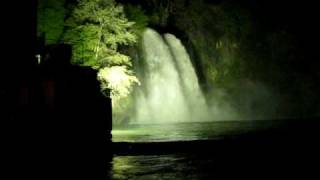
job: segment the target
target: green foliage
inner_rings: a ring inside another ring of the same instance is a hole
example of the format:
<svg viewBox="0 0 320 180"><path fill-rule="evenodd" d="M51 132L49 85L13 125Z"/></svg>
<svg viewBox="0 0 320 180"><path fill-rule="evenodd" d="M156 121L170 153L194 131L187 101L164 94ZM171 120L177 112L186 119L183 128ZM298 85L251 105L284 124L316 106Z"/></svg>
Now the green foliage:
<svg viewBox="0 0 320 180"><path fill-rule="evenodd" d="M60 41L62 33L63 33L64 26L65 10L64 6L65 4L65 0L39 0L38 3L38 27L37 25L38 36L40 36L44 35L45 37L45 43L48 44L52 44L57 43Z"/></svg>
<svg viewBox="0 0 320 180"><path fill-rule="evenodd" d="M112 113L114 118L113 124L116 125L124 123L129 119L127 116L132 113L128 113L128 112L132 106L132 98L131 93L133 89L134 85L138 84L139 85L140 83L136 76L134 76L133 72L126 67L128 66L114 66L110 67L106 67L100 70L98 74L98 78L102 83L102 90L111 89L111 94L113 109Z"/></svg>
<svg viewBox="0 0 320 180"><path fill-rule="evenodd" d="M140 83L138 79L134 76L132 71L128 70L126 66L114 66L110 67L106 67L102 69L100 69L98 76L99 80L103 82L102 84L102 88L105 89L113 89L112 93L111 91L111 96L114 97L113 100L117 100L124 97L127 97L130 93L134 84L138 84Z"/></svg>
<svg viewBox="0 0 320 180"><path fill-rule="evenodd" d="M134 45L137 40L137 34L146 24L146 20L141 9L130 9L132 20L139 22L136 25L125 17L124 9L121 5L117 5L114 0L80 0L65 23L66 29L63 39L65 43L73 44L73 57L72 62L79 65L88 66L99 70L98 77L101 83L102 92L107 92L111 89L110 97L112 98L114 123L116 124L121 122L126 118L121 115L125 115L130 103L127 99L132 91L132 89L135 84L139 84L139 81L131 70L132 66L131 58L127 55L122 53L120 50L127 46Z"/></svg>
<svg viewBox="0 0 320 180"><path fill-rule="evenodd" d="M67 32L64 35L64 42L69 43L73 45L73 63L92 67L98 69L108 66L119 65L124 65L131 66L130 58L127 56L119 52L119 46L128 45L133 45L136 41L136 36L131 30L134 23L127 20L124 14L123 7L117 4L112 0L81 0L74 10L70 17L66 21Z"/></svg>
<svg viewBox="0 0 320 180"><path fill-rule="evenodd" d="M133 26L133 30L136 34L141 35L144 30L145 30L148 25L149 19L145 14L144 10L139 6L127 5L125 8L126 16L129 20L135 22L135 23Z"/></svg>
<svg viewBox="0 0 320 180"><path fill-rule="evenodd" d="M150 20L152 24L157 25L163 27L167 26L168 24L169 17L171 12L173 11L172 6L172 1L168 0L151 0L153 1L148 1L150 5L154 7L153 11L151 15Z"/></svg>
<svg viewBox="0 0 320 180"><path fill-rule="evenodd" d="M111 88L111 95L113 106L113 111L117 116L115 122L121 121L119 114L124 114L123 112L127 110L131 101L128 101L133 86L140 83L132 71L132 62L131 58L119 50L126 46L134 45L137 40L137 34L141 33L148 23L148 19L140 7L128 7L127 12L130 22L125 16L124 9L121 5L116 4L114 0L79 0L78 3L73 3L63 0L40 0L38 10L38 36L45 35L45 40L46 44L63 43L71 44L73 48L73 52L72 63L78 65L89 66L99 70L98 77L101 83L102 92L108 92Z"/></svg>

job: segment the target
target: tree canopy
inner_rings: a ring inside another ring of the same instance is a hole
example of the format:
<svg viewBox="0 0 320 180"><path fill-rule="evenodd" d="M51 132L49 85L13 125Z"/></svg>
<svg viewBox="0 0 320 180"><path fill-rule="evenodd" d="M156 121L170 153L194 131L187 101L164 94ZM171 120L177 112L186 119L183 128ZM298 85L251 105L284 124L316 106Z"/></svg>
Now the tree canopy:
<svg viewBox="0 0 320 180"><path fill-rule="evenodd" d="M53 44L59 42L61 38L64 28L64 18L66 13L65 4L65 0L40 0L38 4L38 25L37 29L38 33L38 36L43 36L46 43L47 44Z"/></svg>
<svg viewBox="0 0 320 180"><path fill-rule="evenodd" d="M66 27L66 31L63 38L63 41L73 45L73 62L81 65L90 66L96 69L113 66L114 65L122 65L131 66L130 57L123 54L118 51L119 47L123 45L133 45L136 41L135 33L131 32L131 28L134 23L128 21L125 17L122 5L118 5L112 0L81 0L65 23Z"/></svg>
<svg viewBox="0 0 320 180"><path fill-rule="evenodd" d="M120 51L120 48L136 44L137 38L137 26L134 26L135 23L128 20L125 15L124 8L113 0L80 0L72 2L64 0L39 0L38 11L38 37L44 37L45 45L59 43L63 43L72 45L73 54L72 55L72 63L76 65L88 66L98 70L98 78L102 84L102 90L111 89L111 95L114 103L122 97L126 97L131 91L134 84L139 83L132 70L132 61L130 57Z"/></svg>

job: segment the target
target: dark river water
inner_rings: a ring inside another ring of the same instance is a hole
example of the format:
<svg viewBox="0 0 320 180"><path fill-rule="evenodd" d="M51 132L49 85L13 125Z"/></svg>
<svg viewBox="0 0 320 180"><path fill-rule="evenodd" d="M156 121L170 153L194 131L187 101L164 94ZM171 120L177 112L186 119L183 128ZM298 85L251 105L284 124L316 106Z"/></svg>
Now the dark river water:
<svg viewBox="0 0 320 180"><path fill-rule="evenodd" d="M127 179L139 179L143 180L162 179L173 179L177 180L194 179L207 179L208 177L212 177L207 168L213 164L213 160L204 159L191 155L175 154L166 155L132 156L116 156L113 158L110 179L118 180Z"/></svg>
<svg viewBox="0 0 320 180"><path fill-rule="evenodd" d="M241 172L250 173L246 171L238 171L245 161L257 158L247 157L242 153L234 153L241 151L234 149L228 149L233 155L228 154L227 152L210 155L187 153L179 153L151 155L114 155L111 164L109 178L114 180L135 179L147 180L158 179L173 179L177 180L194 179L211 179L215 177L221 177ZM148 124L130 125L126 127L118 128L114 128L112 132L113 136L113 142L127 142L131 143L152 142L172 142L202 140L220 140L226 137L239 135L247 133L263 131L279 126L281 122L277 121L244 121L233 122L214 122L192 123L164 124ZM258 159L264 156L257 155ZM224 174L226 170L228 173ZM251 166L249 167L253 170Z"/></svg>

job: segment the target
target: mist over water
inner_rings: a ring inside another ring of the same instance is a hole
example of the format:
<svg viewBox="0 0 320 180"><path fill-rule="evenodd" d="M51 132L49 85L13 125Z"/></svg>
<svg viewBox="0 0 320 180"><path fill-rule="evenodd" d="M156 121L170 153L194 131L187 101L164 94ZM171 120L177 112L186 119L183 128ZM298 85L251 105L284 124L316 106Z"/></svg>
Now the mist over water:
<svg viewBox="0 0 320 180"><path fill-rule="evenodd" d="M135 101L135 108L134 123L144 123L193 122L204 121L207 114L207 107L203 93L201 91L197 77L189 56L181 41L171 34L165 34L163 37L155 31L151 29L147 29L144 33L142 39L142 57L138 70L138 75L142 85L136 90Z"/></svg>
<svg viewBox="0 0 320 180"><path fill-rule="evenodd" d="M133 97L134 106L129 121L130 124L152 124L167 123L190 122L236 121L241 120L258 120L275 119L274 115L277 110L278 103L274 94L270 89L262 83L248 79L236 79L231 85L231 89L237 93L233 94L222 88L216 87L211 89L204 94L201 89L195 69L185 47L177 37L169 33L161 35L152 29L148 28L143 34L141 42L141 50L139 59L135 70L142 85L136 87Z"/></svg>
<svg viewBox="0 0 320 180"><path fill-rule="evenodd" d="M276 112L277 106L273 92L266 86L262 83L248 79L237 79L233 82L231 87L237 94L235 95L220 87L216 86L205 93L201 90L195 68L186 49L178 38L171 34L166 34L162 35L151 29L147 29L143 34L141 41L141 46L139 57L135 65L135 72L141 84L135 87L132 97L133 106L131 110L126 112L129 116L128 121L123 125L113 129L113 141L117 142L128 141L132 142L143 141L155 142L162 141L197 140L208 139L214 139L231 135L238 135L244 133L270 128L277 125L274 121L270 121L270 117Z"/></svg>

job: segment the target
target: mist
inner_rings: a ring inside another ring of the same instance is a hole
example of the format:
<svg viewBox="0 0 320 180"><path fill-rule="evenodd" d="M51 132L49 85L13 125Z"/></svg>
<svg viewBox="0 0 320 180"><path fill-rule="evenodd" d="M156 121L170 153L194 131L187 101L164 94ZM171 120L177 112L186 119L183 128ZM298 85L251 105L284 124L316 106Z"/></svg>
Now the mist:
<svg viewBox="0 0 320 180"><path fill-rule="evenodd" d="M277 113L278 103L275 94L271 88L260 82L248 79L239 79L227 83L228 89L212 84L210 89L205 91L198 77L199 69L194 68L194 62L190 57L185 47L179 39L174 35L169 33L161 34L150 28L144 31L142 39L141 38L139 57L135 66L135 72L141 84L135 87L131 95L132 105L128 111L120 113L127 113L127 118L125 122L131 124L148 124L192 122L236 121L249 120L256 120L277 119ZM115 121L119 118L115 115Z"/></svg>

